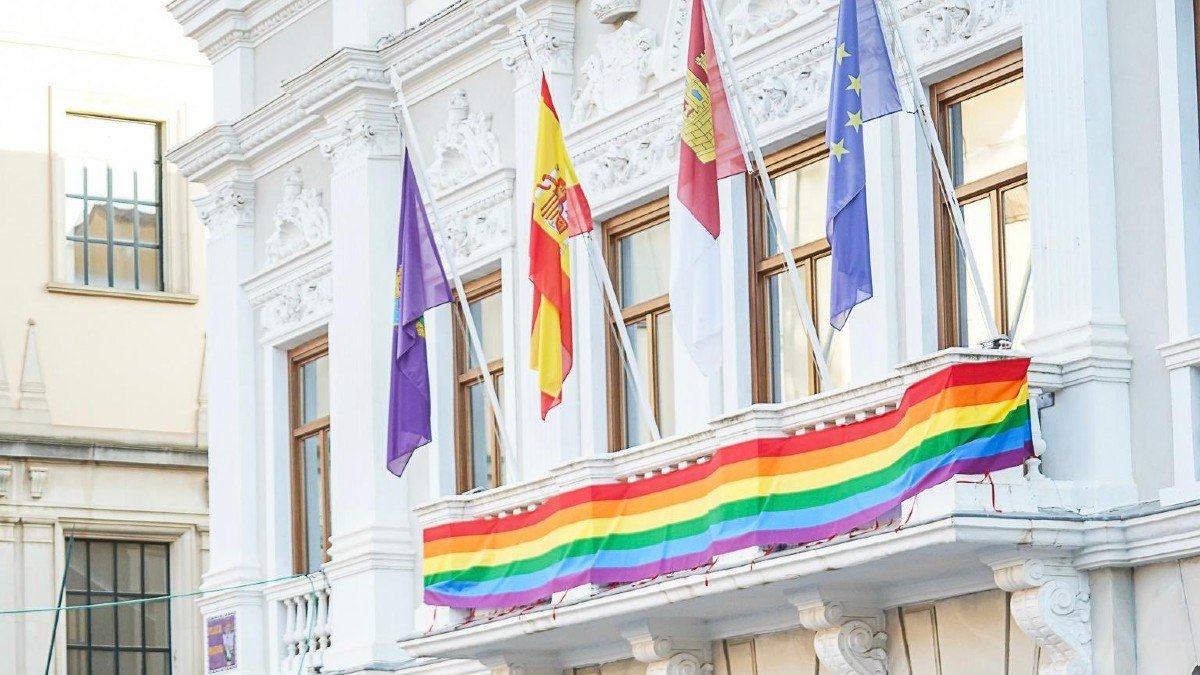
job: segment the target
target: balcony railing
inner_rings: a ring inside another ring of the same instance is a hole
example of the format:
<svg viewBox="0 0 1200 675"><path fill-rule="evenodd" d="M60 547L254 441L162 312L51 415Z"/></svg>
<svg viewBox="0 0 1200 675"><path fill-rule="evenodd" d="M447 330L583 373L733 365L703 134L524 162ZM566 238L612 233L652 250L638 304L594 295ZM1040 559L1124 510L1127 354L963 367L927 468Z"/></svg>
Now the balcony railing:
<svg viewBox="0 0 1200 675"><path fill-rule="evenodd" d="M271 608L276 637L278 666L277 673L288 675L296 673L303 659L305 673L323 666L324 654L330 647L332 638L329 617L331 589L323 575L313 575L311 581L307 578L293 579L268 589L266 595Z"/></svg>

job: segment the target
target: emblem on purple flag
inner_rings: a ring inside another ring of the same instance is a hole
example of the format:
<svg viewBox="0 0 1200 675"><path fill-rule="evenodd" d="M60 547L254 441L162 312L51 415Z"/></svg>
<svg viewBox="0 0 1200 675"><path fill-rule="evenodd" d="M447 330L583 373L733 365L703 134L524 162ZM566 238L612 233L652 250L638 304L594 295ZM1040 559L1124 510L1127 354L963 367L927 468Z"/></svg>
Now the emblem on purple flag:
<svg viewBox="0 0 1200 675"><path fill-rule="evenodd" d="M431 408L428 371L428 363L423 316L427 310L451 301L451 291L438 253L410 159L405 156L398 239L397 266L395 280L391 379L389 405L387 469L397 476L401 476L414 450L431 440Z"/></svg>
<svg viewBox="0 0 1200 675"><path fill-rule="evenodd" d="M830 244L832 265L831 284L830 322L834 328L841 330L854 306L870 298L873 294L867 217L865 160L862 127L864 122L901 110L899 95L874 0L841 0L834 52L834 63L825 140L830 150L830 166L828 175L827 238Z"/></svg>

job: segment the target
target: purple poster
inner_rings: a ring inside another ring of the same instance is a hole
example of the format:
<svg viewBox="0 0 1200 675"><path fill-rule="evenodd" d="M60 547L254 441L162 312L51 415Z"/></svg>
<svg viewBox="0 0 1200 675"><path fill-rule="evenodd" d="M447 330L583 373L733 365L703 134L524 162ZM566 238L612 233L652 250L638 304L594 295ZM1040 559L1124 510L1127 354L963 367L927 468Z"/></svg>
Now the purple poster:
<svg viewBox="0 0 1200 675"><path fill-rule="evenodd" d="M224 672L235 669L237 665L236 640L236 622L234 613L227 614L208 618L206 622L207 646L207 672L212 673Z"/></svg>

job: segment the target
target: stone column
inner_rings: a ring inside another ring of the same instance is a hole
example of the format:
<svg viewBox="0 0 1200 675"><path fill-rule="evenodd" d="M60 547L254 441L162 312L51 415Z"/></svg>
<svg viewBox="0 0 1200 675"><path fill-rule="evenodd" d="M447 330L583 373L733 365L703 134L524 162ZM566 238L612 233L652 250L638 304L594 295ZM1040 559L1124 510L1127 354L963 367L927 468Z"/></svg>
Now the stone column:
<svg viewBox="0 0 1200 675"><path fill-rule="evenodd" d="M253 312L240 283L254 271L254 183L236 178L213 185L209 194L196 200L196 206L209 231L206 255L207 394L210 408L209 460L212 471L209 483L211 557L208 571L203 578L202 589L213 589L260 581L264 573L260 557L261 552L259 488L261 481L256 431L255 358L257 347ZM205 596L198 604L205 618L234 612L237 624L238 673L267 673L267 648L263 628L263 603L260 589L249 588Z"/></svg>
<svg viewBox="0 0 1200 675"><path fill-rule="evenodd" d="M1108 4L1086 0L1029 3L1024 9L1024 65L1027 91L1038 93L1027 97L1034 307L1036 332L1027 342L1031 353L1063 365L1065 389L1057 395L1056 407L1046 413L1047 452L1044 464L1048 477L1081 482L1095 488L1092 507L1133 502L1129 381L1131 365L1125 324L1119 302L1112 110L1108 30ZM1089 420L1086 424L1054 424L1055 418L1066 421Z"/></svg>
<svg viewBox="0 0 1200 675"><path fill-rule="evenodd" d="M326 116L331 124L317 134L323 152L331 161L332 282L334 305L329 327L331 367L330 372L331 457L330 480L332 529L330 562L324 567L333 588L330 606L331 647L325 658L326 669L386 670L405 659L395 640L411 631L415 600L413 537L410 524L408 485L411 475L399 480L385 469L386 458L393 289L402 165L402 141L385 91L357 97Z"/></svg>
<svg viewBox="0 0 1200 675"><path fill-rule="evenodd" d="M1179 503L1200 497L1200 373L1194 363L1200 350L1200 341L1193 339L1200 335L1200 155L1195 142L1198 132L1195 48L1192 4L1186 0L1156 0L1160 120L1162 137L1163 197L1167 292L1168 343L1161 348L1169 369L1174 460L1174 485L1161 492L1162 503Z"/></svg>

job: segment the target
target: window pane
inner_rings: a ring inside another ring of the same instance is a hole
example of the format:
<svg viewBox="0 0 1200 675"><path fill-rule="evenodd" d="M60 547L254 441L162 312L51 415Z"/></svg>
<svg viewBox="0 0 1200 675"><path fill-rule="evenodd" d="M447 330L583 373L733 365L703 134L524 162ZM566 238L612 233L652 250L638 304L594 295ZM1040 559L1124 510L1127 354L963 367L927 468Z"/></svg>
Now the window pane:
<svg viewBox="0 0 1200 675"><path fill-rule="evenodd" d="M621 303L624 308L665 295L669 292L670 274L670 246L669 223L663 222L621 238L618 244L618 254Z"/></svg>
<svg viewBox="0 0 1200 675"><path fill-rule="evenodd" d="M119 654L120 675L142 675L143 671L142 664L143 657L141 652L123 652Z"/></svg>
<svg viewBox="0 0 1200 675"><path fill-rule="evenodd" d="M793 248L823 239L826 235L825 220L826 213L828 158L824 158L774 178L774 182L782 220ZM766 229L766 255L772 255L782 250L777 240L775 228L765 219L763 225Z"/></svg>
<svg viewBox="0 0 1200 675"><path fill-rule="evenodd" d="M1030 235L1028 193L1027 184L1004 191L1001 196L1004 225L1005 266L1008 320L1010 332L1019 312L1020 317L1014 337L1014 344L1019 344L1029 335L1033 328L1032 293L1026 284L1026 276L1029 272L1030 258ZM1019 307L1024 293L1024 308Z"/></svg>
<svg viewBox="0 0 1200 675"><path fill-rule="evenodd" d="M484 382L479 382L468 387L467 396L469 427L467 434L471 456L471 479L470 488L482 487L487 488L493 486L494 470L490 448L491 429L488 420L488 410Z"/></svg>
<svg viewBox="0 0 1200 675"><path fill-rule="evenodd" d="M113 255L113 287L121 289L136 289L135 282L134 247L127 245L114 245L112 249Z"/></svg>
<svg viewBox="0 0 1200 675"><path fill-rule="evenodd" d="M88 209L87 236L91 239L101 241L105 241L109 238L108 221L108 210L106 204L89 200L88 205Z"/></svg>
<svg viewBox="0 0 1200 675"><path fill-rule="evenodd" d="M809 343L803 327L790 281L785 272L767 278L767 320L772 397L773 402L781 402L795 400L813 393L810 374L811 362ZM803 279L806 275L806 265L802 264L799 270Z"/></svg>
<svg viewBox="0 0 1200 675"><path fill-rule="evenodd" d="M142 244L155 244L159 243L159 225L158 220L159 216L158 207L145 205L137 205L138 227L138 241Z"/></svg>
<svg viewBox="0 0 1200 675"><path fill-rule="evenodd" d="M499 293L493 293L470 303L471 314L482 343L485 358L490 362L503 358L503 330L502 297ZM468 343L468 358L469 368L479 368L474 352Z"/></svg>
<svg viewBox="0 0 1200 675"><path fill-rule="evenodd" d="M993 264L994 256L994 244L992 232L993 203L991 196L963 205L963 216L975 260L985 289L993 289L995 285ZM960 325L960 335L967 336L964 345L976 345L993 337L988 334L986 319L981 313L980 304L974 285L971 281L960 247L958 251L959 269L959 316L964 325ZM985 300L988 308L994 307L991 292Z"/></svg>
<svg viewBox="0 0 1200 675"><path fill-rule="evenodd" d="M64 189L67 194L83 195L85 191L84 186L84 162L81 158L67 157L63 161L64 183Z"/></svg>
<svg viewBox="0 0 1200 675"><path fill-rule="evenodd" d="M95 592L112 593L114 589L114 545L109 542L95 542L89 542L90 566L90 588Z"/></svg>
<svg viewBox="0 0 1200 675"><path fill-rule="evenodd" d="M965 100L951 108L952 126L951 143L954 172L959 184L968 183L1025 163L1027 158L1024 81L1019 79Z"/></svg>
<svg viewBox="0 0 1200 675"><path fill-rule="evenodd" d="M116 545L117 559L117 588L121 592L141 593L141 545L136 543L120 543Z"/></svg>
<svg viewBox="0 0 1200 675"><path fill-rule="evenodd" d="M65 201L64 220L65 232L67 236L84 237L84 219L83 217L85 205L84 199L68 198Z"/></svg>
<svg viewBox="0 0 1200 675"><path fill-rule="evenodd" d="M85 159L81 160L84 171L84 194L104 200L108 199L108 175L107 162L103 159Z"/></svg>
<svg viewBox="0 0 1200 675"><path fill-rule="evenodd" d="M92 645L101 646L114 646L116 641L115 621L116 615L116 607L106 606L87 610L90 615L89 619L91 628L90 635ZM92 594L92 603L113 601L111 597L98 597Z"/></svg>
<svg viewBox="0 0 1200 675"><path fill-rule="evenodd" d="M138 200L142 202L157 202L159 185L157 168L153 165L146 164L136 169L136 183L138 196Z"/></svg>
<svg viewBox="0 0 1200 675"><path fill-rule="evenodd" d="M301 442L303 469L304 501L306 571L310 572L319 570L324 560L323 538L324 524L322 467L320 463L320 434L304 438Z"/></svg>
<svg viewBox="0 0 1200 675"><path fill-rule="evenodd" d="M68 644L86 644L88 639L87 632L87 610L66 611L65 618ZM83 593L70 593L66 594L66 606L72 607L87 605L87 596Z"/></svg>
<svg viewBox="0 0 1200 675"><path fill-rule="evenodd" d="M70 554L71 557L67 580L67 590L86 591L88 587L87 580L87 541L74 540Z"/></svg>
<svg viewBox="0 0 1200 675"><path fill-rule="evenodd" d="M89 653L84 649L68 649L68 662L67 669L68 675L87 675L88 671Z"/></svg>
<svg viewBox="0 0 1200 675"><path fill-rule="evenodd" d="M845 387L851 380L850 339L853 322L848 322L841 331L834 330L830 323L830 298L832 263L832 256L826 255L816 259L815 266L817 287L815 293L817 307L816 326L828 362L830 383L833 388Z"/></svg>
<svg viewBox="0 0 1200 675"><path fill-rule="evenodd" d="M673 354L673 324L670 312L665 312L656 316L655 332L657 380L654 385L657 391L657 412L661 435L665 437L675 434L675 408Z"/></svg>
<svg viewBox="0 0 1200 675"><path fill-rule="evenodd" d="M91 652L91 675L115 675L116 671L115 658L115 651L99 650Z"/></svg>
<svg viewBox="0 0 1200 675"><path fill-rule="evenodd" d="M145 587L143 592L147 594L166 594L168 590L168 546L163 544L145 544L144 549L145 575Z"/></svg>
<svg viewBox="0 0 1200 675"><path fill-rule="evenodd" d="M301 387L302 408L301 413L301 422L306 423L329 415L329 355L324 355L302 366Z"/></svg>
<svg viewBox="0 0 1200 675"><path fill-rule="evenodd" d="M142 618L143 604L130 604L116 607L117 613L118 641L122 647L142 647ZM137 598L122 596L119 600L131 600Z"/></svg>
<svg viewBox="0 0 1200 675"><path fill-rule="evenodd" d="M631 447L651 441L642 413L642 408L637 395L636 385L632 379L623 358L621 362L623 387L625 447ZM639 375L646 384L651 382L649 361L647 357L650 352L650 336L647 321L639 321L626 326L636 359L641 371Z"/></svg>
<svg viewBox="0 0 1200 675"><path fill-rule="evenodd" d="M144 604L145 622L145 631L146 647L169 647L169 618L169 601L157 601Z"/></svg>
<svg viewBox="0 0 1200 675"><path fill-rule="evenodd" d="M88 265L87 284L95 286L108 286L108 246L104 244L88 244Z"/></svg>
<svg viewBox="0 0 1200 675"><path fill-rule="evenodd" d="M113 204L113 241L134 242L134 228L135 208L132 206L128 206L120 204Z"/></svg>
<svg viewBox="0 0 1200 675"><path fill-rule="evenodd" d="M142 290L162 290L160 271L159 249L139 248L137 253L139 266L138 271L139 277L138 288Z"/></svg>
<svg viewBox="0 0 1200 675"><path fill-rule="evenodd" d="M146 666L145 675L168 675L168 654L164 653L146 653Z"/></svg>
<svg viewBox="0 0 1200 675"><path fill-rule="evenodd" d="M112 186L112 195L114 199L127 200L134 200L136 180L135 174L136 170L132 165L123 162L121 163L114 163L111 168Z"/></svg>

